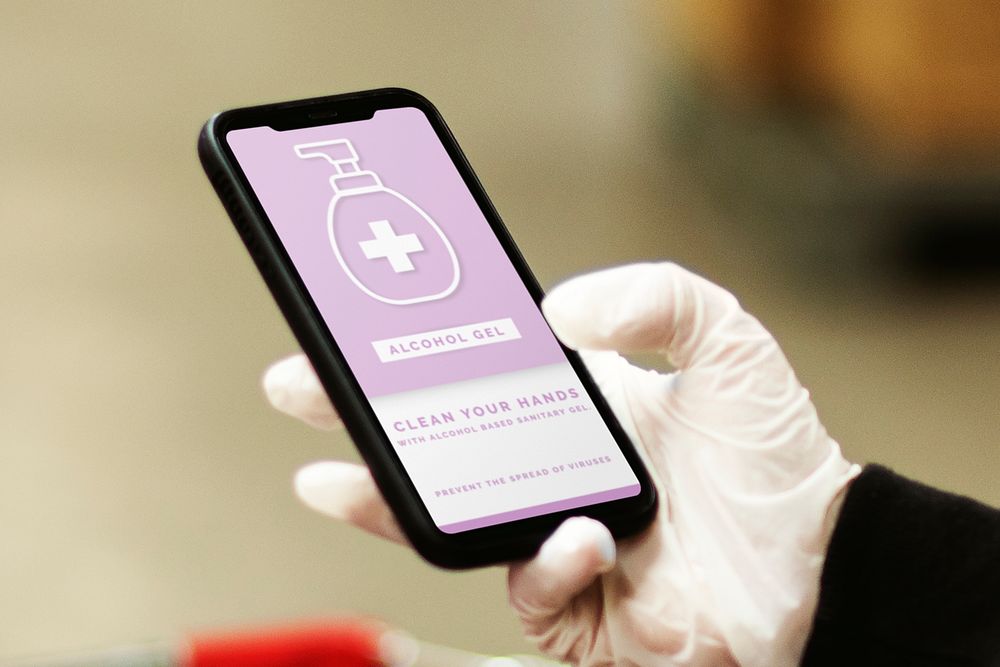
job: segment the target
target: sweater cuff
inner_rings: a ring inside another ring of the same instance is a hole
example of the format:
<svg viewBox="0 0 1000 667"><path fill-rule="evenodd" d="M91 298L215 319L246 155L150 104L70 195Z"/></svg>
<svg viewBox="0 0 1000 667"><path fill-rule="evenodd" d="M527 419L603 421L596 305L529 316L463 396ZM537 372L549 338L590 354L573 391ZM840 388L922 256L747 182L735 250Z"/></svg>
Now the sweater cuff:
<svg viewBox="0 0 1000 667"><path fill-rule="evenodd" d="M970 499L946 493L902 477L885 468L873 465L866 467L849 488L829 546L820 584L820 596L813 628L801 665L805 667L856 665L1000 665L1000 512Z"/></svg>

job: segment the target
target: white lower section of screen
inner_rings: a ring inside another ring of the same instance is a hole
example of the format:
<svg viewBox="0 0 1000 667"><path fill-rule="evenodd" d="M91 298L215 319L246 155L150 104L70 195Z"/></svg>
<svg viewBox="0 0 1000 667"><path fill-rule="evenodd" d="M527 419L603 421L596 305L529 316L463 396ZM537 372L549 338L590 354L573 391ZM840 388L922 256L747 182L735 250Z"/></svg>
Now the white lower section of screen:
<svg viewBox="0 0 1000 667"><path fill-rule="evenodd" d="M568 363L562 363L371 399L372 406L436 524L446 532L457 532L540 514L635 495L639 490L637 479Z"/></svg>

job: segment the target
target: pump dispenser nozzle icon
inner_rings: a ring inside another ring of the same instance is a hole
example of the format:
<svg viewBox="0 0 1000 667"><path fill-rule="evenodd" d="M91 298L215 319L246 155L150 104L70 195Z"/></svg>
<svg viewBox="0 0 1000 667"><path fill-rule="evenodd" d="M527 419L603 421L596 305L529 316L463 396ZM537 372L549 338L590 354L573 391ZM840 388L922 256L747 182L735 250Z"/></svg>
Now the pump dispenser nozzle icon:
<svg viewBox="0 0 1000 667"><path fill-rule="evenodd" d="M333 251L348 277L367 295L386 304L407 305L445 298L458 287L460 271L455 250L436 222L410 199L383 184L376 172L359 169L360 157L351 142L345 138L294 145L294 151L302 159L319 158L329 163L335 169L329 180L334 192L328 208L327 229Z"/></svg>

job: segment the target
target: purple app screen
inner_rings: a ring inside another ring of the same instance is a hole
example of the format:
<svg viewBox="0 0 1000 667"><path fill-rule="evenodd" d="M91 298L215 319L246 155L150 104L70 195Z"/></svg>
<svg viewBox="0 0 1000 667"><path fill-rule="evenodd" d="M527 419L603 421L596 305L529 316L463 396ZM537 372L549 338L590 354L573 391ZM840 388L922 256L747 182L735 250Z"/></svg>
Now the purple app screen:
<svg viewBox="0 0 1000 667"><path fill-rule="evenodd" d="M639 484L425 114L417 108L381 110L368 120L287 131L258 127L230 131L226 138L288 254L437 525L445 532L456 532L638 494Z"/></svg>

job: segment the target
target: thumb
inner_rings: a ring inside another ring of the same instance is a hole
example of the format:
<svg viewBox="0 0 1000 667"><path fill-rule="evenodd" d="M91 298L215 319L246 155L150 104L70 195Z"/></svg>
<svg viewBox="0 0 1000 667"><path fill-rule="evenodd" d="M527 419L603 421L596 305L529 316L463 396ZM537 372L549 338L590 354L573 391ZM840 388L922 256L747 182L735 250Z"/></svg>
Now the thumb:
<svg viewBox="0 0 1000 667"><path fill-rule="evenodd" d="M680 369L709 366L725 359L731 363L754 358L761 347L773 348L773 339L757 320L741 309L735 297L724 289L672 263L626 265L577 277L555 288L543 302L543 310L552 328L563 342L574 348L600 350L612 349L624 353L656 350L664 353L670 362ZM738 349L744 354L733 354Z"/></svg>

